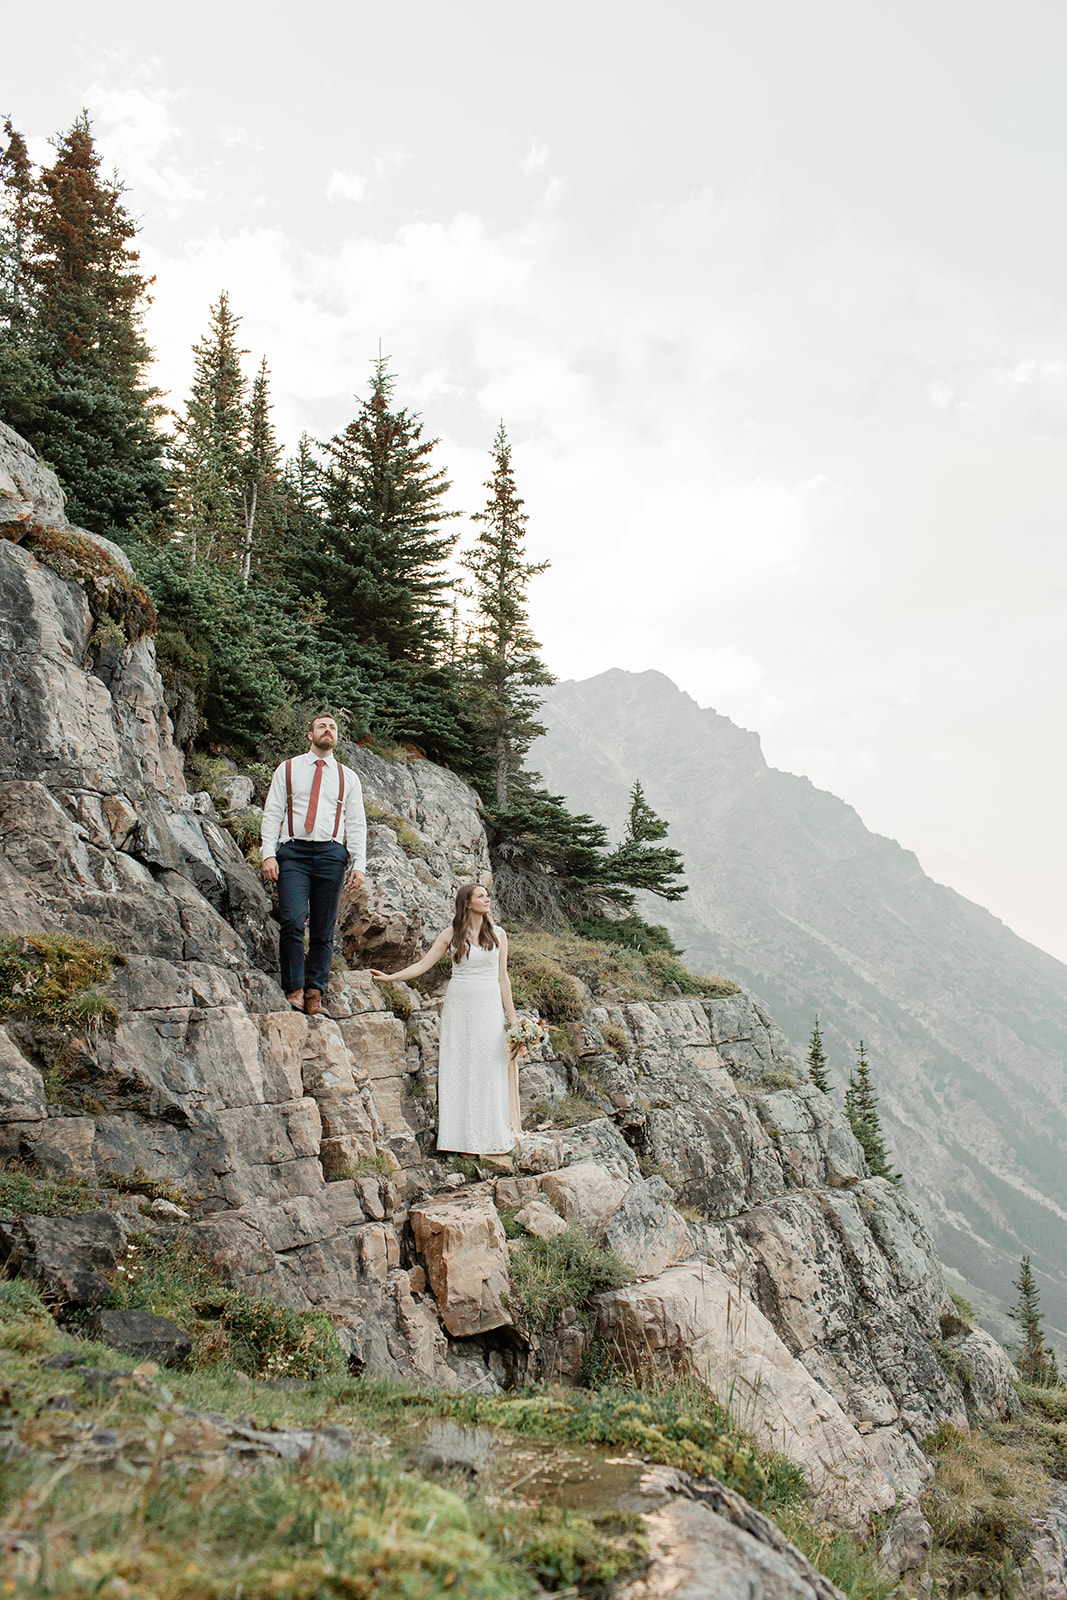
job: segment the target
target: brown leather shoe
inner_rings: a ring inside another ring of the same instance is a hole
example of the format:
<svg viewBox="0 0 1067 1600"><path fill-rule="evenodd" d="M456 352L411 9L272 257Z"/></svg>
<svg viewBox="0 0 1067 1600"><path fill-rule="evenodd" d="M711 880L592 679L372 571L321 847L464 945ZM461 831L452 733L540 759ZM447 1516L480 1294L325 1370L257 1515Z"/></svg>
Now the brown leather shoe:
<svg viewBox="0 0 1067 1600"><path fill-rule="evenodd" d="M286 998L292 1009L303 1012L305 1004L305 997L303 989L299 989L286 995Z"/></svg>
<svg viewBox="0 0 1067 1600"><path fill-rule="evenodd" d="M322 997L320 991L313 989L304 989L304 1012L310 1016L318 1016L322 1014Z"/></svg>

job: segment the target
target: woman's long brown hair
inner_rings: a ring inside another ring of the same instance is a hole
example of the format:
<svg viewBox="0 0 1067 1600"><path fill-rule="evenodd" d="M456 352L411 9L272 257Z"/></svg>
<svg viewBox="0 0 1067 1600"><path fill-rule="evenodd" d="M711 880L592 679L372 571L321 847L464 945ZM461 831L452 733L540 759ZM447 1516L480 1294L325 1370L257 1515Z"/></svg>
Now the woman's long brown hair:
<svg viewBox="0 0 1067 1600"><path fill-rule="evenodd" d="M458 962L465 958L470 946L468 923L470 903L474 891L480 886L474 882L462 885L457 894L450 947L453 961ZM490 915L484 912L478 942L484 948L497 948L499 943Z"/></svg>

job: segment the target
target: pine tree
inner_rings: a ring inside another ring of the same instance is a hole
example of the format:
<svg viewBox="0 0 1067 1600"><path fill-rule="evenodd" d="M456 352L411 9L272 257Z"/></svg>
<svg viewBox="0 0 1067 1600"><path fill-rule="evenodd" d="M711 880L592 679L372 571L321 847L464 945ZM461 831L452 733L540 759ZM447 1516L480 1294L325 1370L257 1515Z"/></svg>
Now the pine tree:
<svg viewBox="0 0 1067 1600"><path fill-rule="evenodd" d="M863 1151L872 1176L883 1177L894 1183L901 1182L901 1174L891 1169L878 1112L878 1099L875 1091L863 1040L859 1040L857 1063L850 1077L845 1097L845 1112L852 1130Z"/></svg>
<svg viewBox="0 0 1067 1600"><path fill-rule="evenodd" d="M1060 1381L1055 1354L1046 1342L1043 1330L1043 1315L1040 1310L1039 1295L1033 1274L1030 1256L1022 1256L1019 1279L1012 1281L1020 1299L1008 1313L1020 1329L1022 1340L1016 1362L1019 1377L1025 1382L1042 1387L1056 1387Z"/></svg>
<svg viewBox="0 0 1067 1600"><path fill-rule="evenodd" d="M475 615L465 665L476 725L487 734L494 764L497 810L507 809L511 782L532 740L546 731L537 716L542 697L535 691L556 681L538 657L540 646L529 625L526 606L528 580L548 569L549 562L531 563L524 560L527 517L516 488L509 444L502 421L492 447L493 473L485 486L491 493L485 510L474 514L471 521L482 524L474 547L462 555L459 562L471 573Z"/></svg>
<svg viewBox="0 0 1067 1600"><path fill-rule="evenodd" d="M168 501L161 460L163 441L155 426L161 413L158 393L144 382L151 354L140 327L151 281L138 272L134 224L122 203L122 184L102 178L88 117L83 114L55 144L56 161L38 175L27 195L24 148L12 134L5 159L18 243L7 261L17 274L16 305L23 320L19 345L24 357L47 375L47 392L31 403L27 436L55 469L68 495L68 515L95 531L121 536L156 520Z"/></svg>
<svg viewBox="0 0 1067 1600"><path fill-rule="evenodd" d="M333 628L393 660L424 666L435 663L446 649L448 636L445 563L456 540L442 525L457 514L441 504L451 485L431 459L438 439L424 439L421 418L392 402L395 380L380 357L374 365L370 392L352 423L325 446L330 458L324 478L324 530L318 559L308 563L308 579L325 597Z"/></svg>
<svg viewBox="0 0 1067 1600"><path fill-rule="evenodd" d="M818 1016L816 1016L811 1037L807 1059L810 1080L822 1092L829 1093L831 1088L826 1069L826 1058L823 1048Z"/></svg>
<svg viewBox="0 0 1067 1600"><path fill-rule="evenodd" d="M612 889L613 897L623 904L632 904L634 896L626 891L632 889L652 893L668 901L677 901L687 893L687 886L677 880L685 869L681 854L673 848L654 843L667 835L668 826L647 803L641 783L636 780L630 792L630 803L624 837L620 845L602 863L602 881Z"/></svg>
<svg viewBox="0 0 1067 1600"><path fill-rule="evenodd" d="M193 347L194 377L184 414L177 419L173 455L177 536L186 544L192 562L208 559L241 564L249 532L244 509L249 467L247 387L240 360L245 353L237 343L240 319L231 309L227 293L223 292L210 309L209 333Z"/></svg>

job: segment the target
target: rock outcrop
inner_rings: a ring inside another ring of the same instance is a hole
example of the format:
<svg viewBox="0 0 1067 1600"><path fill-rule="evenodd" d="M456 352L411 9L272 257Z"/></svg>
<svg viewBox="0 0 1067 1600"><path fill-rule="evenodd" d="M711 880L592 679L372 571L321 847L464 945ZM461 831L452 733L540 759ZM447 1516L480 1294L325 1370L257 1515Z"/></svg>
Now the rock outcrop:
<svg viewBox="0 0 1067 1600"><path fill-rule="evenodd" d="M433 1157L438 1004L405 990L394 1014L366 973L337 966L321 1019L292 1012L273 977L275 931L266 894L205 796L188 796L147 634L114 647L101 676L89 605L76 575L60 576L18 541L0 540L0 925L24 937L55 929L106 942L118 955L109 987L117 1022L75 1032L47 1074L34 1029L13 1019L0 1032L0 1151L95 1188L101 1212L57 1229L31 1217L4 1220L0 1234L9 1261L73 1304L92 1305L129 1225L108 1176L148 1173L181 1193L169 1213L138 1214L138 1227L172 1229L189 1213L184 1235L244 1288L332 1315L353 1368L427 1384L492 1388L519 1375L575 1382L594 1329L621 1364L696 1371L765 1440L797 1462L826 1506L859 1520L919 1492L930 1471L921 1443L942 1422L967 1427L966 1401L987 1415L1008 1415L1012 1401L999 1346L954 1318L937 1257L920 1216L900 1190L867 1174L861 1151L833 1101L808 1083L783 1035L748 996L589 1006L576 1065L543 1046L523 1070L524 1107L578 1092L602 1112L579 1126L529 1134L509 1174L472 1183ZM368 886L346 897L343 934L349 959L401 962L448 920L456 881L489 874L476 797L461 781L423 761L396 763L350 748L372 808ZM501 1210L543 1238L571 1226L618 1254L636 1281L566 1314L538 1339L527 1335L514 1296ZM61 496L6 440L0 453L0 491L63 530ZM78 1229L92 1233L80 1269L61 1254ZM123 573L121 553L94 546Z"/></svg>

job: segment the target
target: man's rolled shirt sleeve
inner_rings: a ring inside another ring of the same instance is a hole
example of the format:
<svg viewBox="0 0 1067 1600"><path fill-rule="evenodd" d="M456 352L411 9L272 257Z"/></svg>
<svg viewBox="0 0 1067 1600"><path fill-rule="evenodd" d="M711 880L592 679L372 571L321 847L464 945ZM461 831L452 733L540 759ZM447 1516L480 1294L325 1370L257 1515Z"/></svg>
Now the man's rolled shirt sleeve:
<svg viewBox="0 0 1067 1600"><path fill-rule="evenodd" d="M276 856L279 835L286 804L286 789L283 763L277 767L273 775L264 808L261 824L261 838L262 856L264 860Z"/></svg>
<svg viewBox="0 0 1067 1600"><path fill-rule="evenodd" d="M344 808L344 831L346 847L349 853L351 866L361 872L366 872L367 826L360 779L351 769L345 768L346 788Z"/></svg>

